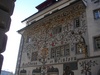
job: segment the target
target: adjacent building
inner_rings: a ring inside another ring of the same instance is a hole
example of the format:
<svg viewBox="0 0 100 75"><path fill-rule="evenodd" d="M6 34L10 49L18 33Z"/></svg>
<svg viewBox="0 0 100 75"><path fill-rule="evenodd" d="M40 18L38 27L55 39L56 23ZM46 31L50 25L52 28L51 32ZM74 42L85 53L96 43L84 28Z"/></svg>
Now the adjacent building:
<svg viewBox="0 0 100 75"><path fill-rule="evenodd" d="M2 70L0 75L15 75L11 72Z"/></svg>
<svg viewBox="0 0 100 75"><path fill-rule="evenodd" d="M40 74L47 75L63 75L65 72L70 74L67 75L100 75L100 0L47 0L45 1L36 7L38 10L38 12L29 17L22 21L22 22L26 23L26 27L18 31L22 36L20 45L18 58L16 67L16 71L15 74L18 75L42 75Z"/></svg>

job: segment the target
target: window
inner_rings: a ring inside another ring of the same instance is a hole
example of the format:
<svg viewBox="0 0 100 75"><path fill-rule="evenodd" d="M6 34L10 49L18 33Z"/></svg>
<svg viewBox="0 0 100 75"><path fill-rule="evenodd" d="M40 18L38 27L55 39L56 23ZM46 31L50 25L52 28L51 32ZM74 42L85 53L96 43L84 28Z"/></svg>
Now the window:
<svg viewBox="0 0 100 75"><path fill-rule="evenodd" d="M80 43L76 43L76 54L83 54L85 50L85 47L84 42L78 42Z"/></svg>
<svg viewBox="0 0 100 75"><path fill-rule="evenodd" d="M74 19L74 26L75 28L80 27L80 18L78 17Z"/></svg>
<svg viewBox="0 0 100 75"><path fill-rule="evenodd" d="M52 31L54 33L52 34L57 34L62 32L62 27L60 26L56 27L54 27Z"/></svg>
<svg viewBox="0 0 100 75"><path fill-rule="evenodd" d="M64 56L64 46L61 46L61 56Z"/></svg>
<svg viewBox="0 0 100 75"><path fill-rule="evenodd" d="M32 39L29 37L27 37L26 42L27 43L31 42Z"/></svg>
<svg viewBox="0 0 100 75"><path fill-rule="evenodd" d="M66 56L70 54L69 50L70 52L70 49L69 44L68 44L64 46L64 56Z"/></svg>
<svg viewBox="0 0 100 75"><path fill-rule="evenodd" d="M56 54L56 52L55 48L51 48L51 58L55 58Z"/></svg>
<svg viewBox="0 0 100 75"><path fill-rule="evenodd" d="M95 51L100 50L100 36L96 37L94 37L94 43Z"/></svg>
<svg viewBox="0 0 100 75"><path fill-rule="evenodd" d="M61 54L60 50L61 52L60 47L56 47L55 50L56 48L56 57L60 57L61 55Z"/></svg>
<svg viewBox="0 0 100 75"><path fill-rule="evenodd" d="M57 47L51 48L51 58L59 57L64 56L68 56L70 53L70 48L68 43L67 45L65 45Z"/></svg>
<svg viewBox="0 0 100 75"><path fill-rule="evenodd" d="M36 51L37 52L32 52L31 61L36 61L37 60L38 52Z"/></svg>
<svg viewBox="0 0 100 75"><path fill-rule="evenodd" d="M93 11L94 15L94 19L99 19L100 17L100 8L98 9L97 9Z"/></svg>

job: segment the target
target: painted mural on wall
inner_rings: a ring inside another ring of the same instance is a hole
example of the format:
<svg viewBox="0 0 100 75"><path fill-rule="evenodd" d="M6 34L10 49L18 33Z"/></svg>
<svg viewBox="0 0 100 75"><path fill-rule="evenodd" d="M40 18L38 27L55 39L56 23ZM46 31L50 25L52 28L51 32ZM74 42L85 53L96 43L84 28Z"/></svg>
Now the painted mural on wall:
<svg viewBox="0 0 100 75"><path fill-rule="evenodd" d="M26 53L27 54L27 58L31 61L29 61L26 63L30 62L34 62L31 60L37 59L38 61L38 57L36 54L36 58L32 58L32 54L37 51L38 55L40 55L40 51L44 48L44 46L48 48L49 50L49 54L48 58L50 58L54 57L55 58L55 62L59 57L63 57L69 55L70 55L70 48L73 51L75 51L75 43L79 42L79 41L81 37L79 33L80 32L83 37L86 38L87 25L86 24L86 18L84 5L81 3L79 4L78 4L74 6L74 5L69 7L68 9L66 8L60 11L59 10L59 15L57 12L57 14L55 13L50 16L45 18L45 19L38 21L40 22L32 23L36 25L33 25L33 27L29 27L29 29L25 31L28 32L24 34L26 35L25 38L26 38L25 41L23 53ZM54 53L50 53L51 49L55 48L54 47L58 48L56 52L57 52L56 54L52 55L50 55ZM61 50L62 48L62 52L58 52ZM49 61L52 62L52 61L53 60ZM64 59L66 58L61 58ZM74 35L73 33L74 31ZM59 63L61 63L60 61ZM67 50L64 50L65 49ZM63 56L60 56L61 55Z"/></svg>
<svg viewBox="0 0 100 75"><path fill-rule="evenodd" d="M79 60L79 65L80 73L83 75L100 75L100 57L92 57L94 58L82 59L84 60Z"/></svg>
<svg viewBox="0 0 100 75"><path fill-rule="evenodd" d="M45 21L38 25L37 23L33 28L32 30L31 28L29 32L28 30L29 34L28 32L27 35L28 37L26 37L27 39L30 35L31 39L30 37L31 41L31 43L27 45L26 44L24 48L25 48L24 52L26 50L30 51L31 49L34 50L41 50L41 47L42 49L44 45L46 42L46 46L48 47L52 47L57 46L61 44L69 43L70 42L74 42L74 39L76 39L76 41L79 40L80 35L79 37L78 32L82 32L84 34L86 31L87 26L86 25L86 21L85 17L86 17L84 12L85 12L82 7L82 5L75 5L77 6L72 8L74 9L67 9L69 10L65 12L64 10L63 13L62 13L51 18L51 16L49 20ZM82 26L75 29L74 28L74 19L76 18L79 17L80 19L80 24ZM75 36L70 33L73 31L76 33L78 34ZM71 17L71 20L67 20L65 19L70 19L66 17L69 17L67 16ZM77 10L77 12L74 10L77 8ZM77 15L76 16L73 14L75 14L77 13ZM78 10L78 9L80 9L82 10ZM73 11L74 13L72 13ZM63 18L64 20L62 20ZM59 22L61 23L58 23Z"/></svg>
<svg viewBox="0 0 100 75"><path fill-rule="evenodd" d="M89 75L87 74L91 75L91 67L94 66L98 65L97 61L93 60L95 61L89 60L91 61L82 61L80 64L79 62L80 66L84 69L81 70L81 74L84 74L85 72L85 75Z"/></svg>
<svg viewBox="0 0 100 75"><path fill-rule="evenodd" d="M69 66L66 66L64 70L64 71L63 75L74 75L74 73L70 68Z"/></svg>
<svg viewBox="0 0 100 75"><path fill-rule="evenodd" d="M59 71L58 68L56 68L52 66L49 66L45 67L46 71L45 74L48 75L53 75L51 74L59 75ZM39 75L37 74L41 75L43 70L42 69L40 66L39 68L33 69L32 74L33 75Z"/></svg>
<svg viewBox="0 0 100 75"><path fill-rule="evenodd" d="M76 62L68 63L64 63L63 66L63 74L61 75L100 75L100 56L96 57L93 57L85 59L81 59ZM45 71L46 75L59 75L59 71L61 67L57 68L59 67L55 67L51 65L46 65L45 67L46 73ZM38 67L36 68L31 71L30 72L31 75L41 75L42 69L42 67ZM27 75L27 73L28 75L27 70L23 69L20 71L20 75Z"/></svg>
<svg viewBox="0 0 100 75"><path fill-rule="evenodd" d="M69 62L63 64L63 72L64 70L63 75L75 75L74 71L77 70L78 70L78 66L77 62L70 62L68 63Z"/></svg>

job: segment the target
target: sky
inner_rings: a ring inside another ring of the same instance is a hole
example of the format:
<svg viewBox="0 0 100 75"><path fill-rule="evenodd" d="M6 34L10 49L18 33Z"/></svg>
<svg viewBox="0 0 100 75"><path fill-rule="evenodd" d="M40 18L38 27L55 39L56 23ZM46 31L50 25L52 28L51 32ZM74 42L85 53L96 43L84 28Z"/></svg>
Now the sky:
<svg viewBox="0 0 100 75"><path fill-rule="evenodd" d="M15 5L14 11L12 16L11 17L12 21L11 22L10 30L6 33L8 37L6 48L5 52L1 54L5 55L4 56L4 59L2 69L3 70L9 71L15 73L15 71L17 59L19 49L21 36L17 31L26 26L24 25L26 24L22 24L21 21L34 14L39 11L35 8L35 7L44 1L46 0L16 0Z"/></svg>

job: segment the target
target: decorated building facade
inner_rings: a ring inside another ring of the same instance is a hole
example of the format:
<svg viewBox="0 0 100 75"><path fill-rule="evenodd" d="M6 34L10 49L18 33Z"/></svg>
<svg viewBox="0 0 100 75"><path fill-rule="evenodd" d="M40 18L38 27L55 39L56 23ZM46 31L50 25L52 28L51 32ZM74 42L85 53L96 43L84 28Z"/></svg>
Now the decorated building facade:
<svg viewBox="0 0 100 75"><path fill-rule="evenodd" d="M38 12L29 17L22 21L26 23L26 27L18 31L22 36L19 51L15 74L18 75L63 75L69 73L68 75L100 75L100 27L100 1L98 0L47 0L45 1L36 7L38 10Z"/></svg>

